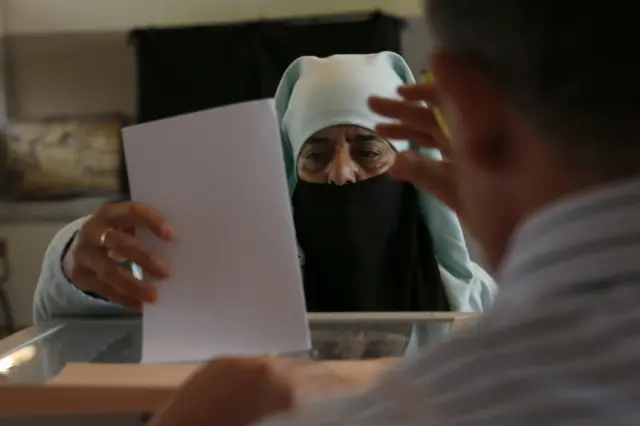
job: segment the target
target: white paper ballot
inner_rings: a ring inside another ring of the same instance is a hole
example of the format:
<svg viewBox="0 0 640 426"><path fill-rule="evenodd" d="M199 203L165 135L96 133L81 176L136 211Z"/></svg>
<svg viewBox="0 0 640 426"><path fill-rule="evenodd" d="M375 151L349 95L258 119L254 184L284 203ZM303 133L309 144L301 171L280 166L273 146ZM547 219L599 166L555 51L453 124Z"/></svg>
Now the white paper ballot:
<svg viewBox="0 0 640 426"><path fill-rule="evenodd" d="M279 132L273 100L260 100L180 116L125 128L122 132L132 199L150 205L165 217L175 232L177 240L171 243L162 242L146 233L143 238L146 247L166 258L171 263L171 277L157 282L159 300L143 308L143 362L170 362L199 361L222 355L246 355L309 350L310 340L296 241Z"/></svg>

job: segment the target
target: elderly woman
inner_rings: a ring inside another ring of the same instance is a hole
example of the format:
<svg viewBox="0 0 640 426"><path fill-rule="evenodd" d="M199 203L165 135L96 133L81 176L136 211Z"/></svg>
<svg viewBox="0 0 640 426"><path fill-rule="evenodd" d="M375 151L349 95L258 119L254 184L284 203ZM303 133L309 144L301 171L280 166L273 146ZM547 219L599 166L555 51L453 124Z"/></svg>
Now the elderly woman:
<svg viewBox="0 0 640 426"><path fill-rule="evenodd" d="M333 56L328 58L304 57L297 59L285 72L276 95L276 104L282 131L283 147L290 187L308 311L481 311L491 305L496 285L486 273L469 259L461 228L455 215L431 195L420 192L410 184L391 179L387 173L398 151L415 148L407 141L387 141L377 136L373 129L382 119L367 108L367 98L372 95L394 96L397 86L413 81L412 73L398 54L384 52L379 54ZM73 222L57 234L47 251L35 298L35 320L57 316L131 313L155 299L155 289L136 279L119 262L126 258L154 276L169 275L169 265L149 254L129 230L144 225L160 238L172 240L171 227L150 207L128 202L106 205L89 218Z"/></svg>

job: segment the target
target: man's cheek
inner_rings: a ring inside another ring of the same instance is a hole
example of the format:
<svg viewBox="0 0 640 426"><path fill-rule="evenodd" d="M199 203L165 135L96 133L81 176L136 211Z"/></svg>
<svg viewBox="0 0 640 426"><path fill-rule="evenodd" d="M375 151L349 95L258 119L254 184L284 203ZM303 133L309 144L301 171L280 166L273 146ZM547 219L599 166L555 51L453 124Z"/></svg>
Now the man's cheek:
<svg viewBox="0 0 640 426"><path fill-rule="evenodd" d="M486 232L491 226L491 221L493 216L492 212L499 203L491 189L491 185L487 177L475 170L463 161L459 163L458 178L458 184L460 200L470 232L480 241L481 245L486 238Z"/></svg>

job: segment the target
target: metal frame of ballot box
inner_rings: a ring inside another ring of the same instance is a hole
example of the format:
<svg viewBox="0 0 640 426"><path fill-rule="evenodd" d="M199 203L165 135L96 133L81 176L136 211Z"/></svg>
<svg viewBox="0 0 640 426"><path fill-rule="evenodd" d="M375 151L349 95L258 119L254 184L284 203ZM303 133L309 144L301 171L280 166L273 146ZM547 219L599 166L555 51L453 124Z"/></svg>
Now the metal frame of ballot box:
<svg viewBox="0 0 640 426"><path fill-rule="evenodd" d="M345 326L361 327L393 325L401 323L411 324L449 322L455 327L456 323L475 324L478 317L477 313L456 312L340 312L330 313L308 313L308 319L311 326L315 326L339 324ZM47 321L20 331L0 341L0 359L9 355L21 347L34 343L60 330L69 324L80 322L111 323L127 323L138 320L135 316L118 319L80 319Z"/></svg>

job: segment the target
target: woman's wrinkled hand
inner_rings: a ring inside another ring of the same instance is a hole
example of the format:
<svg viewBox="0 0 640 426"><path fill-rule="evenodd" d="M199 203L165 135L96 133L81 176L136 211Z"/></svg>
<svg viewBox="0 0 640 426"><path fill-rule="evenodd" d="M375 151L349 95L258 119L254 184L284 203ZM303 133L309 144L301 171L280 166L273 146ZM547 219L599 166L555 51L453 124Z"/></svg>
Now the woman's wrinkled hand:
<svg viewBox="0 0 640 426"><path fill-rule="evenodd" d="M137 279L121 265L123 261L130 261L141 267L146 276L165 278L169 273L169 265L162 259L145 249L136 237L135 229L145 228L160 239L171 241L174 237L173 232L162 216L149 207L135 202L106 203L88 219L79 230L63 261L64 270L68 277L79 289L96 294L108 300L131 309L140 310L143 302L153 302L157 296L154 286Z"/></svg>
<svg viewBox="0 0 640 426"><path fill-rule="evenodd" d="M245 426L270 415L291 410L340 393L353 392L366 388L383 369L372 369L373 361L361 361L368 364L369 369L354 372L353 367L340 368L330 367L331 364L304 359L294 359L275 357L250 357L248 358L220 358L211 362L198 371L178 392L174 398L152 421L151 426L210 426L214 424L223 424L227 426Z"/></svg>
<svg viewBox="0 0 640 426"><path fill-rule="evenodd" d="M461 206L455 178L455 171L450 140L443 130L432 108L427 107L424 103L436 106L438 102L436 89L434 83L420 83L402 86L398 90L402 100L375 97L369 98L369 106L375 112L383 116L397 120L397 123L387 123L378 125L376 129L377 133L384 138L391 139L409 140L423 147L438 149L442 155L442 160L435 160L427 157L413 150L409 150L398 154L395 164L389 171L395 178L407 181L412 183L424 191L431 193L454 211L461 217Z"/></svg>

